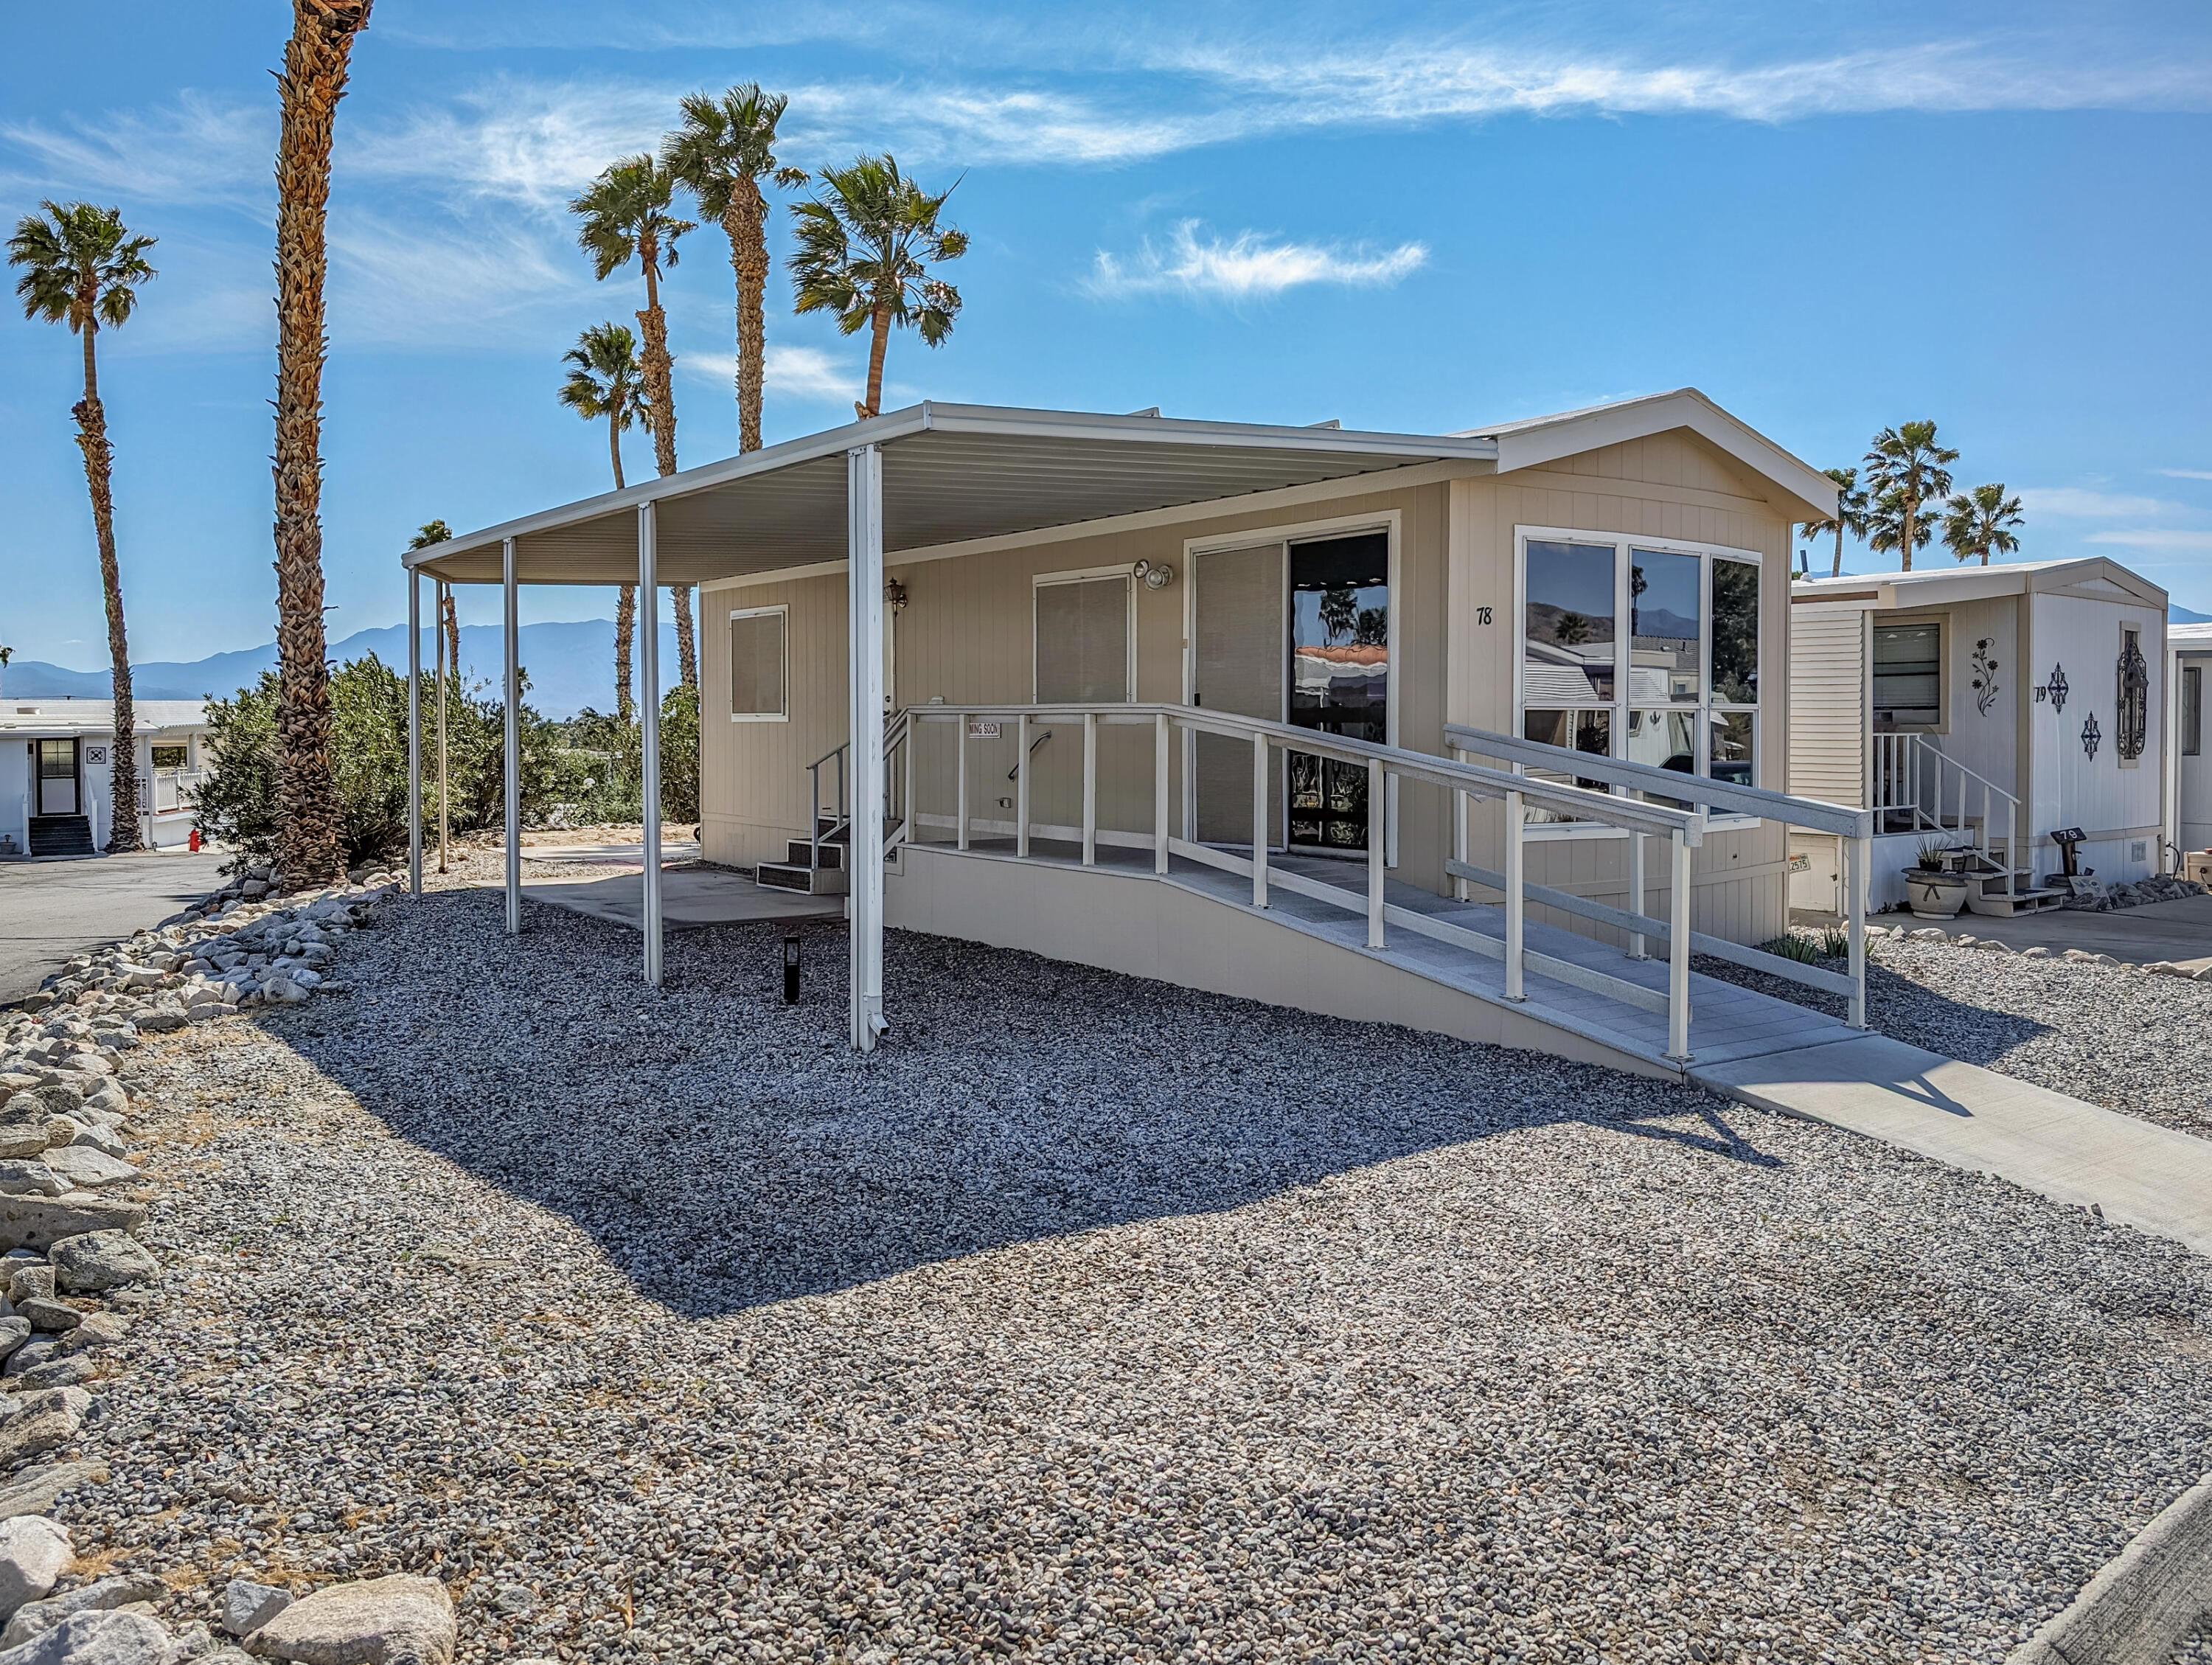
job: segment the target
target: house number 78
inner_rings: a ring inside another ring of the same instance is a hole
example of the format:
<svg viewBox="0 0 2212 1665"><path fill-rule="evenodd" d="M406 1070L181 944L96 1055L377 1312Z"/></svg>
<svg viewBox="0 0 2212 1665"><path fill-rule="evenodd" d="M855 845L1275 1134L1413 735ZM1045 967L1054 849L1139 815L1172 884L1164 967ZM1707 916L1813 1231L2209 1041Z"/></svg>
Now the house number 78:
<svg viewBox="0 0 2212 1665"><path fill-rule="evenodd" d="M1479 605L1477 611L1479 626L1490 626L1492 623L1492 607L1489 605Z"/></svg>

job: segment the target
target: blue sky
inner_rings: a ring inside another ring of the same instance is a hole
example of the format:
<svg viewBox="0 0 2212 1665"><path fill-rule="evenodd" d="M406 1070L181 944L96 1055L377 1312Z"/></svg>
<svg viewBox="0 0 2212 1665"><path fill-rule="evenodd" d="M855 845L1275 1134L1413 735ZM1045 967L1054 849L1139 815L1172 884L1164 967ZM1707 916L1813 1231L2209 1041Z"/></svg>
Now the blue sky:
<svg viewBox="0 0 2212 1665"><path fill-rule="evenodd" d="M792 94L786 155L808 166L886 146L927 183L962 179L950 213L975 244L954 269L967 308L943 349L894 341L886 404L938 398L1437 431L1692 383L1816 465L1856 462L1878 426L1929 416L1964 452L1959 483L2002 479L2029 501L2024 558L2108 553L2212 612L2212 365L2203 302L2212 258L2212 17L2201 4L1389 5L703 5L379 1L338 121L324 511L333 638L399 616L395 551L432 515L465 529L606 487L605 434L556 405L559 357L582 326L635 309L635 280L594 283L562 205L607 161L658 139L681 92L753 77ZM139 317L102 344L134 658L190 659L270 639L274 86L289 8L204 3L143 9L93 52L65 9L15 9L0 62L0 210L10 223L43 196L95 197L161 240ZM72 343L9 310L0 338L0 635L25 656L93 668L105 654L93 540L68 414L77 388ZM686 465L735 450L727 246L711 227L691 235L667 289ZM769 297L770 440L848 419L862 345L787 313L781 271ZM530 618L605 616L599 592L526 592Z"/></svg>

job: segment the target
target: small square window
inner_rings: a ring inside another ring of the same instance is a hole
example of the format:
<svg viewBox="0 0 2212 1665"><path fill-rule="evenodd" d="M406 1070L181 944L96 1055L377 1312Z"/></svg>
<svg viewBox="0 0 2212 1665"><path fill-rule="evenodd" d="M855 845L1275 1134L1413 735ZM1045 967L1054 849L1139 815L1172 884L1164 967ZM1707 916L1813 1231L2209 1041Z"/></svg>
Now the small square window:
<svg viewBox="0 0 2212 1665"><path fill-rule="evenodd" d="M151 765L155 769L182 769L187 767L187 747L184 744L155 744L151 747Z"/></svg>

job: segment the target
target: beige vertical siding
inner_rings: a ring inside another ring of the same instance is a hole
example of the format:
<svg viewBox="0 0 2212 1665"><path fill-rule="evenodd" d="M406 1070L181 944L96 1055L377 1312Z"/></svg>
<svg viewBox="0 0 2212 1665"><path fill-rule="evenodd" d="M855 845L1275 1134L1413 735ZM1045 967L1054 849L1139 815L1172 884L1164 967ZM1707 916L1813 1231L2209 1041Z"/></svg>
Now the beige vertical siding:
<svg viewBox="0 0 2212 1665"><path fill-rule="evenodd" d="M702 853L710 860L747 866L783 857L786 841L807 835L808 764L846 739L847 620L846 588L842 574L701 592ZM778 605L787 605L787 721L732 721L728 623L731 611Z"/></svg>
<svg viewBox="0 0 2212 1665"><path fill-rule="evenodd" d="M1801 605L1790 608L1790 689L1792 707L1789 740L1789 790L1798 794L1852 807L1866 806L1868 673L1865 611L1856 608Z"/></svg>

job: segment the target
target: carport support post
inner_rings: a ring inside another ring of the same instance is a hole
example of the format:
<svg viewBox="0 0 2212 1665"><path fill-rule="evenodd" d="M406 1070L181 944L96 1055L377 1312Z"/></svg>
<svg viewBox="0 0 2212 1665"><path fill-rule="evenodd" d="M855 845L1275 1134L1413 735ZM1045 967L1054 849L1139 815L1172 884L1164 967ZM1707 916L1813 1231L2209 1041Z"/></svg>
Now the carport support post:
<svg viewBox="0 0 2212 1665"><path fill-rule="evenodd" d="M410 894L419 898L422 887L422 787L420 696L422 681L420 624L421 574L413 566L407 568L409 667L408 687L408 783Z"/></svg>
<svg viewBox="0 0 2212 1665"><path fill-rule="evenodd" d="M1858 836L1845 840L1846 871L1846 927L1848 944L1848 973L1853 985L1846 1022L1855 1029L1867 1029L1866 993L1865 928L1872 859L1872 837ZM2013 859L2008 847L2008 863Z"/></svg>
<svg viewBox="0 0 2212 1665"><path fill-rule="evenodd" d="M882 690L883 643L883 470L880 447L872 445L848 450L849 756L852 780L848 837L850 959L850 1039L856 1051L872 1052L883 1029L884 787ZM1026 761L1023 758L1022 787L1026 790Z"/></svg>
<svg viewBox="0 0 2212 1665"><path fill-rule="evenodd" d="M657 531L654 504L647 501L638 507L638 591L641 612L637 628L641 720L643 884L641 918L644 978L648 986L660 987L663 980L663 891L660 860L661 828L658 637Z"/></svg>
<svg viewBox="0 0 2212 1665"><path fill-rule="evenodd" d="M521 920L520 833L520 823L519 593L515 540L507 538L502 544L504 735L504 811L506 930L508 935L520 935Z"/></svg>

